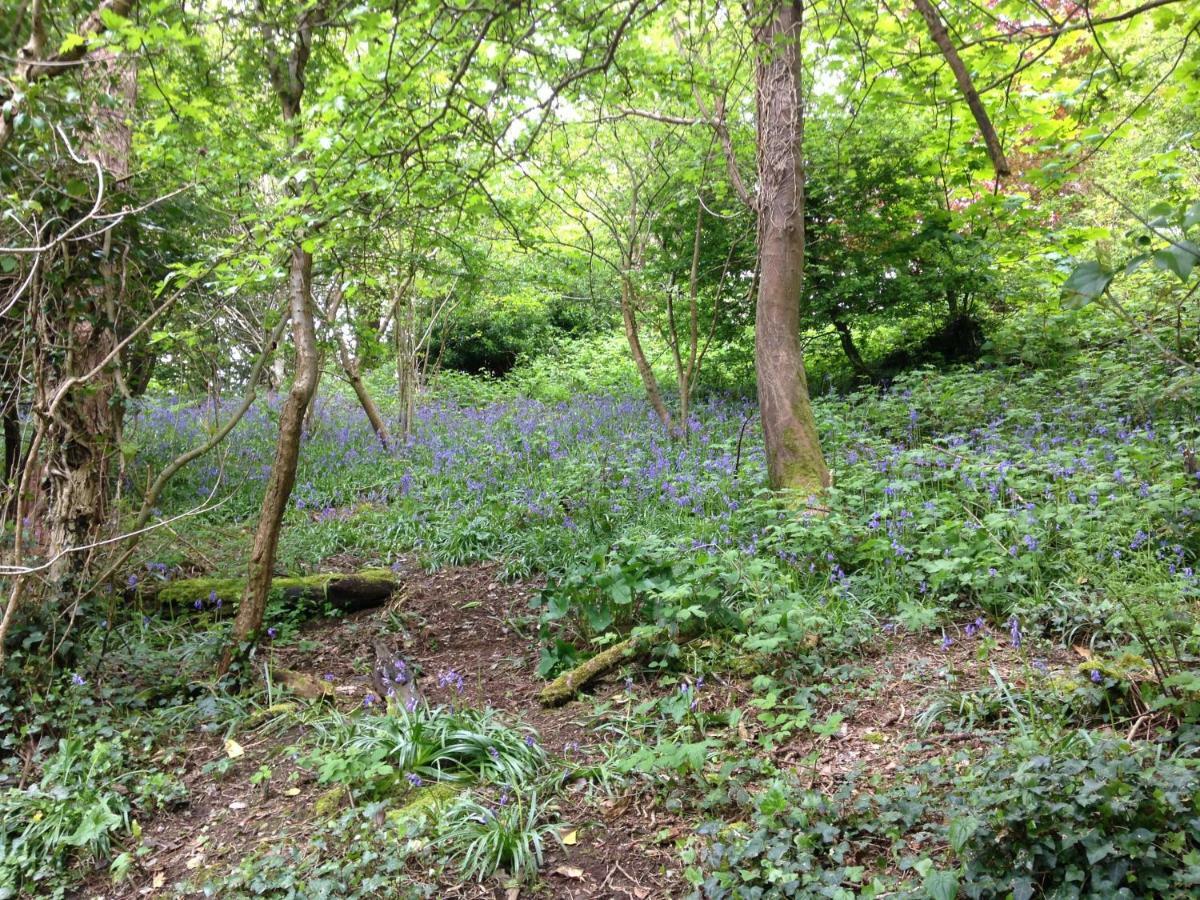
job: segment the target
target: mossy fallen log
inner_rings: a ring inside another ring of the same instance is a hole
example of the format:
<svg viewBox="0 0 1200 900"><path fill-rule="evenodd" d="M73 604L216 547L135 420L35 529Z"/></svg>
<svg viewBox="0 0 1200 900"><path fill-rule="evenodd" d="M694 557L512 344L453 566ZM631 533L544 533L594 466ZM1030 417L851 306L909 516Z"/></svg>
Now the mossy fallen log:
<svg viewBox="0 0 1200 900"><path fill-rule="evenodd" d="M307 576L273 578L271 592L280 592L287 599L326 603L335 610L348 613L380 606L390 598L400 586L390 569L364 569L356 573L325 573ZM219 599L223 607L237 604L241 597L245 582L242 578L201 577L167 582L160 586L143 589L139 595L144 599L154 599L166 608L192 608L199 602L205 609Z"/></svg>
<svg viewBox="0 0 1200 900"><path fill-rule="evenodd" d="M333 686L310 675L297 671L284 668L274 668L271 673L274 681L290 689L295 695L305 699L314 700L319 700L332 697L334 693Z"/></svg>
<svg viewBox="0 0 1200 900"><path fill-rule="evenodd" d="M563 705L573 699L579 691L592 681L624 662L647 652L662 634L662 629L649 634L624 640L602 651L578 666L564 673L543 688L539 695L539 701L543 706L552 707Z"/></svg>

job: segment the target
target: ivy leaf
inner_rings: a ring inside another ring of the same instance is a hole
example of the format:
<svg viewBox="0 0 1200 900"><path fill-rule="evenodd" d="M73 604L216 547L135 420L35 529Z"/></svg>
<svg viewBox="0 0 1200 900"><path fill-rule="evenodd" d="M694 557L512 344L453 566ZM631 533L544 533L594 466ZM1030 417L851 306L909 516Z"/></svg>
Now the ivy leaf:
<svg viewBox="0 0 1200 900"><path fill-rule="evenodd" d="M1114 275L1113 271L1096 261L1088 261L1077 266L1063 286L1064 299L1075 308L1085 305L1100 296L1108 286Z"/></svg>
<svg viewBox="0 0 1200 900"><path fill-rule="evenodd" d="M929 873L924 880L924 888L927 896L934 900L955 900L958 893L959 880L957 872L936 870Z"/></svg>
<svg viewBox="0 0 1200 900"><path fill-rule="evenodd" d="M948 830L948 838L951 847L956 854L961 854L967 843L979 827L979 822L970 816L954 819L951 823Z"/></svg>

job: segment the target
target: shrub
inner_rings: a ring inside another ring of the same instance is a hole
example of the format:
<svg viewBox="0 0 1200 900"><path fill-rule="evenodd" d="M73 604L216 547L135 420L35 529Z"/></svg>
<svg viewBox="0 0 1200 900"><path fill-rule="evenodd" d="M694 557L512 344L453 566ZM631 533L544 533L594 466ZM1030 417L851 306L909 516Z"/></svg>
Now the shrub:
<svg viewBox="0 0 1200 900"><path fill-rule="evenodd" d="M1193 896L1200 883L1200 784L1192 761L1160 758L1152 747L1105 738L1072 752L1063 747L1029 756L1020 749L1000 752L969 781L970 790L957 801L965 812L951 828L951 835L965 861L964 889L970 897L987 897L1010 893L1018 900L1038 895L1061 897L1096 897Z"/></svg>

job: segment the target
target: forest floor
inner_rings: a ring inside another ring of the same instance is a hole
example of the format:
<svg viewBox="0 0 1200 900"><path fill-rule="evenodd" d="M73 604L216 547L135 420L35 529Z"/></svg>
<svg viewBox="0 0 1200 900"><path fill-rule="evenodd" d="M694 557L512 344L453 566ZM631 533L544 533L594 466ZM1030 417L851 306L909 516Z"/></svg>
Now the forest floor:
<svg viewBox="0 0 1200 900"><path fill-rule="evenodd" d="M329 701L346 713L360 708L370 691L371 642L383 634L399 640L408 658L424 670L419 685L430 704L462 704L499 711L507 721L532 726L547 750L581 766L604 755L605 722L621 716L634 703L673 690L619 669L576 701L558 709L542 709L537 694L545 682L536 673L539 644L529 602L541 586L533 581L503 583L492 564L429 571L410 565L400 575L403 587L386 606L342 618L309 622L294 642L272 650L272 666L295 670L334 686ZM908 768L957 748L982 752L997 737L984 727L946 732L938 721L922 729L917 716L943 691L969 692L986 684L996 671L1019 692L1026 669L1019 653L998 642L986 652L968 642L936 643L927 634L888 639L825 682L813 686L811 719L824 719L828 728L790 730L776 718L768 729L756 718L749 678L712 674L705 703L713 708L741 710L745 717L725 739L751 755L767 754L780 769L797 773L813 788L831 793L856 771L900 778ZM329 826L332 814L356 802L349 789L323 787L293 752L307 725L281 715L235 736L241 752L217 778L211 770L230 755L222 734L195 734L180 750L187 803L142 823L143 846L150 849L133 876L116 886L99 872L80 894L89 897L153 897L195 894L207 878L223 876L252 855L305 845ZM687 891L679 851L702 823L698 815L668 808L652 781L631 778L609 794L589 791L584 780L565 786L561 835L568 843L550 842L539 882L521 889L445 880L440 897L539 896L569 898L631 897L637 900L683 896ZM271 783L293 786L264 793L249 780L261 765L272 769ZM1066 673L1080 660L1060 650L1038 666ZM434 674L450 670L463 674L467 687L461 695L438 683ZM352 571L360 561L346 557L322 568Z"/></svg>

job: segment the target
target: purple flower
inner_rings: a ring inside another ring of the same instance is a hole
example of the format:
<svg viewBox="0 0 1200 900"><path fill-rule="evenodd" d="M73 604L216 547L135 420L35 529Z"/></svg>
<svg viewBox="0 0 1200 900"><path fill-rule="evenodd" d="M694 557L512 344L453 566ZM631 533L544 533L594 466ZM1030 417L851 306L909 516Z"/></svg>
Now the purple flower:
<svg viewBox="0 0 1200 900"><path fill-rule="evenodd" d="M193 605L196 610L202 610L203 606L203 600L198 598Z"/></svg>
<svg viewBox="0 0 1200 900"><path fill-rule="evenodd" d="M941 642L941 647L943 651L947 651L954 643L953 639L947 635L944 635Z"/></svg>
<svg viewBox="0 0 1200 900"><path fill-rule="evenodd" d="M1099 671L1100 670L1093 669L1090 673L1090 680L1094 683L1099 683L1104 679Z"/></svg>
<svg viewBox="0 0 1200 900"><path fill-rule="evenodd" d="M533 735L526 735L524 738L524 742L528 748L533 748L536 746L536 741Z"/></svg>
<svg viewBox="0 0 1200 900"><path fill-rule="evenodd" d="M71 680L73 685L78 686L82 686L86 684L85 679L81 675L77 673L73 673Z"/></svg>
<svg viewBox="0 0 1200 900"><path fill-rule="evenodd" d="M277 629L274 627L269 627L267 630L267 636L272 639L276 637L278 633Z"/></svg>
<svg viewBox="0 0 1200 900"><path fill-rule="evenodd" d="M1022 635L1017 617L1015 615L1010 618L1008 624L1010 635L1011 643L1013 647L1019 649L1022 642Z"/></svg>
<svg viewBox="0 0 1200 900"><path fill-rule="evenodd" d="M423 782L420 776L415 773L409 773L405 776L406 779L413 788L417 788L421 787Z"/></svg>
<svg viewBox="0 0 1200 900"><path fill-rule="evenodd" d="M1038 659L1033 661L1032 664L1033 668L1034 668L1040 672L1045 673L1049 672L1047 663L1043 660Z"/></svg>
<svg viewBox="0 0 1200 900"><path fill-rule="evenodd" d="M460 695L463 692L465 683L462 675L452 669L445 671L438 676L438 686L441 687L453 686Z"/></svg>
<svg viewBox="0 0 1200 900"><path fill-rule="evenodd" d="M136 587L139 581L137 576L133 574L130 574L127 580L127 587L131 589Z"/></svg>
<svg viewBox="0 0 1200 900"><path fill-rule="evenodd" d="M372 707L376 700L375 694L369 693L363 698L363 707L366 708Z"/></svg>
<svg viewBox="0 0 1200 900"><path fill-rule="evenodd" d="M326 673L323 677L326 682L332 682L336 679L333 673Z"/></svg>

